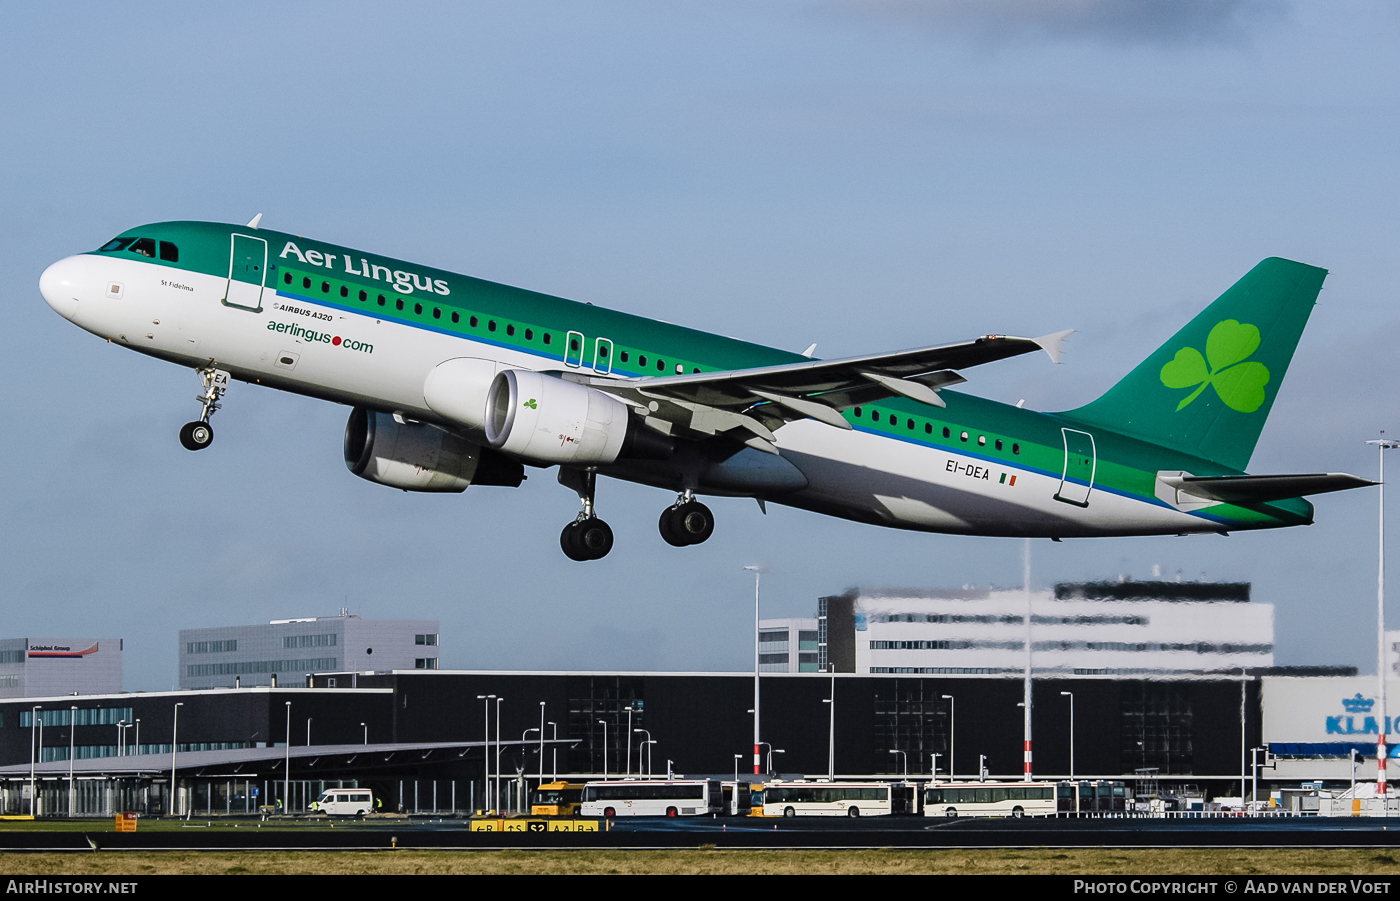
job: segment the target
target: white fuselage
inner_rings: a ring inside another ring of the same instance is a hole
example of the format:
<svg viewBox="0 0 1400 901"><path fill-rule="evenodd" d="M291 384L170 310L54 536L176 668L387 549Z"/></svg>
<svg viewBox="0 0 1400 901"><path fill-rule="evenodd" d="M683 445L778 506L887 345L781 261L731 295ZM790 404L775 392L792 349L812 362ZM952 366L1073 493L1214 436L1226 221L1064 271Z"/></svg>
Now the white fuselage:
<svg viewBox="0 0 1400 901"><path fill-rule="evenodd" d="M44 273L39 287L54 310L87 331L140 352L196 369L214 364L238 379L345 404L360 404L422 420L443 422L424 400L424 382L438 364L460 356L492 360L499 368L558 369L559 361L453 334L396 322L264 288L259 312L223 304L230 280L147 262L82 253L57 262ZM807 487L764 499L841 517L906 529L967 534L1073 536L1218 531L1220 525L1168 505L1094 487L1086 507L1055 501L1062 475L891 437L858 427L849 432L811 420L798 420L777 430L779 451L806 477ZM605 473L630 479L626 470L613 465Z"/></svg>

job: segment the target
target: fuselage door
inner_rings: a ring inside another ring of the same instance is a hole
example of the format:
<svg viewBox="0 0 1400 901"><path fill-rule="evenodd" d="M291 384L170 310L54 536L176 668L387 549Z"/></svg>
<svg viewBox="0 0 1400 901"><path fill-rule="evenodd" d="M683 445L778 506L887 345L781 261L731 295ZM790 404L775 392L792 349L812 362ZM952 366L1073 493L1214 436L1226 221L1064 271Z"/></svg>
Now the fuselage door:
<svg viewBox="0 0 1400 901"><path fill-rule="evenodd" d="M1065 455L1061 485L1053 498L1057 500L1087 508L1096 470L1096 448L1093 436L1089 433L1062 427Z"/></svg>
<svg viewBox="0 0 1400 901"><path fill-rule="evenodd" d="M575 368L580 368L584 354L586 339L582 333L575 331L568 331L566 337L564 363L566 367Z"/></svg>
<svg viewBox="0 0 1400 901"><path fill-rule="evenodd" d="M593 368L596 373L603 374L609 374L612 366L613 342L609 339L600 337L595 340L595 348L593 362Z"/></svg>
<svg viewBox="0 0 1400 901"><path fill-rule="evenodd" d="M228 284L224 301L227 305L253 311L260 311L267 270L268 247L266 239L234 233L231 237L231 252Z"/></svg>

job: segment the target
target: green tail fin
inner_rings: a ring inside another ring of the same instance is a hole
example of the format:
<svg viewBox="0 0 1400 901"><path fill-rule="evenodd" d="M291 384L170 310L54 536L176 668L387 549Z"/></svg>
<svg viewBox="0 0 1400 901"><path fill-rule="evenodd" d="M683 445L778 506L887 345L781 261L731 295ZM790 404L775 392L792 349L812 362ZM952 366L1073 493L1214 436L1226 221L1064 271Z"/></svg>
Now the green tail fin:
<svg viewBox="0 0 1400 901"><path fill-rule="evenodd" d="M1242 472L1246 467L1328 271L1277 257L1263 260L1167 342L1101 397L1086 406L1064 413L1066 417L1212 460Z"/></svg>

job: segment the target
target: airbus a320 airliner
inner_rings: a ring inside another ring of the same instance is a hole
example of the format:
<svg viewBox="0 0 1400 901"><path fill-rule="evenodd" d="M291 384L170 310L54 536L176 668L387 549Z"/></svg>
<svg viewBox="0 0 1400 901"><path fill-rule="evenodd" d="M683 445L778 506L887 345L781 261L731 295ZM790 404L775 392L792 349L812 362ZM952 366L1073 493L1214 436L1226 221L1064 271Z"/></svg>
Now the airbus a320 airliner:
<svg viewBox="0 0 1400 901"><path fill-rule="evenodd" d="M462 492L470 485L519 486L528 467L559 467L558 481L579 493L582 510L560 535L564 554L578 561L602 558L613 548L613 532L595 511L598 473L676 492L660 518L660 535L673 546L699 545L713 533L714 517L696 495L742 496L892 528L987 536L1074 537L1215 533L1310 524L1314 513L1306 495L1374 484L1347 474L1246 475L1246 468L1327 271L1274 257L1262 261L1103 396L1078 410L1044 414L951 390L972 367L1043 349L1057 363L1066 331L1034 339L989 335L959 343L827 360L759 345L260 228L258 215L248 226L173 221L131 229L97 249L54 262L40 277L40 292L55 311L83 329L136 351L195 370L202 380L202 415L179 432L186 449L203 450L214 439L210 422L233 378L350 406L343 453L352 474L405 491Z"/></svg>

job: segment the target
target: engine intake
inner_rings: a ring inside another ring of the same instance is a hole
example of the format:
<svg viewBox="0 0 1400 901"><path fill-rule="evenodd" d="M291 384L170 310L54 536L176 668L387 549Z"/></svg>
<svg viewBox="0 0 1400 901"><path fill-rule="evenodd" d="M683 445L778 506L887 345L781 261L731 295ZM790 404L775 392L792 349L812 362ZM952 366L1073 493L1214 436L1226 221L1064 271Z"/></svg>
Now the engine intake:
<svg viewBox="0 0 1400 901"><path fill-rule="evenodd" d="M672 440L638 424L625 403L597 389L529 370L507 369L497 374L488 393L484 428L488 446L539 465L565 464L580 465L607 465L624 456L636 459L667 459L673 450Z"/></svg>
<svg viewBox="0 0 1400 901"><path fill-rule="evenodd" d="M402 421L391 415L357 406L350 414L344 437L344 455L347 467L353 474L370 481L408 491L460 493L472 484L517 487L524 479L523 465L432 425Z"/></svg>

